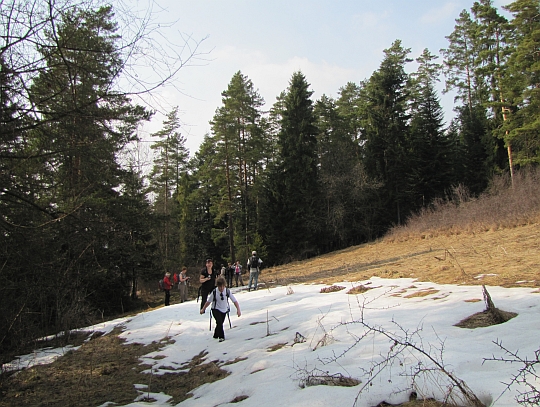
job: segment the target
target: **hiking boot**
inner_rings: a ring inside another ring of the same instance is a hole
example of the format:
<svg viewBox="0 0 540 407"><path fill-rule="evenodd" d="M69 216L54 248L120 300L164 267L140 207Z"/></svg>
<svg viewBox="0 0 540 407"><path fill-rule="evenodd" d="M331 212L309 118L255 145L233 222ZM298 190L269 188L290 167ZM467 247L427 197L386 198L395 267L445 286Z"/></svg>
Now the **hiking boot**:
<svg viewBox="0 0 540 407"><path fill-rule="evenodd" d="M226 338L219 338L219 342L223 342L225 339Z"/></svg>

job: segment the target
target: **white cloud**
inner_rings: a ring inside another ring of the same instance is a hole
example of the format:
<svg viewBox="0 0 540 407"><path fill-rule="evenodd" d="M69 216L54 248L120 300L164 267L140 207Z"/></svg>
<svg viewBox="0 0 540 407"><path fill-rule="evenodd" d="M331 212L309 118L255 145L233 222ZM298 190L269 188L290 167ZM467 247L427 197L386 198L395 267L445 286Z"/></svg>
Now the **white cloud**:
<svg viewBox="0 0 540 407"><path fill-rule="evenodd" d="M304 57L300 57L296 56L280 64L267 63L263 64L252 64L247 66L243 72L252 80L255 86L259 88L268 105L273 104L277 96L288 87L290 79L294 72L300 71L305 75L307 82L311 84L310 88L314 93L313 97L317 98L324 94L335 96L340 87L344 86L350 80L355 77L355 71L325 62L319 63L315 63Z"/></svg>
<svg viewBox="0 0 540 407"><path fill-rule="evenodd" d="M454 2L448 2L437 8L430 8L426 13L421 16L420 21L423 23L433 25L448 21L449 18L458 18L461 11L458 4Z"/></svg>
<svg viewBox="0 0 540 407"><path fill-rule="evenodd" d="M353 23L363 28L364 29L368 29L378 27L388 16L388 12L381 13L369 12L363 12L359 14L355 14L352 18Z"/></svg>

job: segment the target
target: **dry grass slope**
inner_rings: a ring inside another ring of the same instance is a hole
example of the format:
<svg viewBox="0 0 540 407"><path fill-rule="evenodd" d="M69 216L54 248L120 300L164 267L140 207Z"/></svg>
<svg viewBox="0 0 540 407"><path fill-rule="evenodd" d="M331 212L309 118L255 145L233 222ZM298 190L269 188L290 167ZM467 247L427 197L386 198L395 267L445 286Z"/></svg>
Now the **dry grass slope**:
<svg viewBox="0 0 540 407"><path fill-rule="evenodd" d="M307 260L264 270L261 276L264 283L275 285L313 282L331 284L342 281L358 282L375 276L385 278L411 278L445 284L517 286L538 287L540 283L540 170L517 175L513 188L503 176L495 179L490 190L480 198L472 199L460 188L456 188L451 201L437 203L432 207L411 218L405 226L395 228L384 238L378 241L349 248Z"/></svg>

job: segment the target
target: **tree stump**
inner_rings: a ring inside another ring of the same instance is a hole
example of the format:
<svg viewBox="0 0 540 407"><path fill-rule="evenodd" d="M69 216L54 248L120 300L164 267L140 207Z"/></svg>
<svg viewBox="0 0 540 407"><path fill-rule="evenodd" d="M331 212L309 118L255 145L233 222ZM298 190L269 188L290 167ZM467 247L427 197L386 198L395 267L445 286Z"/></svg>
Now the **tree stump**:
<svg viewBox="0 0 540 407"><path fill-rule="evenodd" d="M490 313L493 319L495 324L499 324L507 321L507 319L495 306L493 302L489 293L484 285L482 285L483 293L484 300L486 305L486 311Z"/></svg>

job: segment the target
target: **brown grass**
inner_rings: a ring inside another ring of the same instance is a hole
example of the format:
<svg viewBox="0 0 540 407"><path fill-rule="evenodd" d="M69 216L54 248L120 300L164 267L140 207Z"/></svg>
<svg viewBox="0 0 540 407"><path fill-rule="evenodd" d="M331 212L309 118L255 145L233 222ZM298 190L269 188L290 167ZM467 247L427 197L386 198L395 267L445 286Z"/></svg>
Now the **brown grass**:
<svg viewBox="0 0 540 407"><path fill-rule="evenodd" d="M400 239L389 238L353 247L307 260L262 270L260 280L267 286L285 285L300 283L318 283L330 286L343 281L357 282L368 280L372 277L391 278L411 278L421 281L442 284L475 285L497 285L505 287L540 287L540 222L503 229L491 230L479 233L441 234L429 237L423 236Z"/></svg>
<svg viewBox="0 0 540 407"><path fill-rule="evenodd" d="M68 353L51 364L33 367L10 375L0 383L0 407L47 406L68 406L93 407L110 401L121 405L131 403L139 394L164 392L172 397L170 402L176 404L190 397L190 391L203 384L219 380L228 375L226 371L221 369L219 363L214 361L205 362L205 353L195 355L191 361L181 368L186 371L156 375L141 372L151 367L140 363L139 357L158 350L167 344L167 340L146 346L138 344L124 345L117 331L108 335L95 337L82 345L79 349ZM135 383L148 385L148 389L141 393L134 388Z"/></svg>

